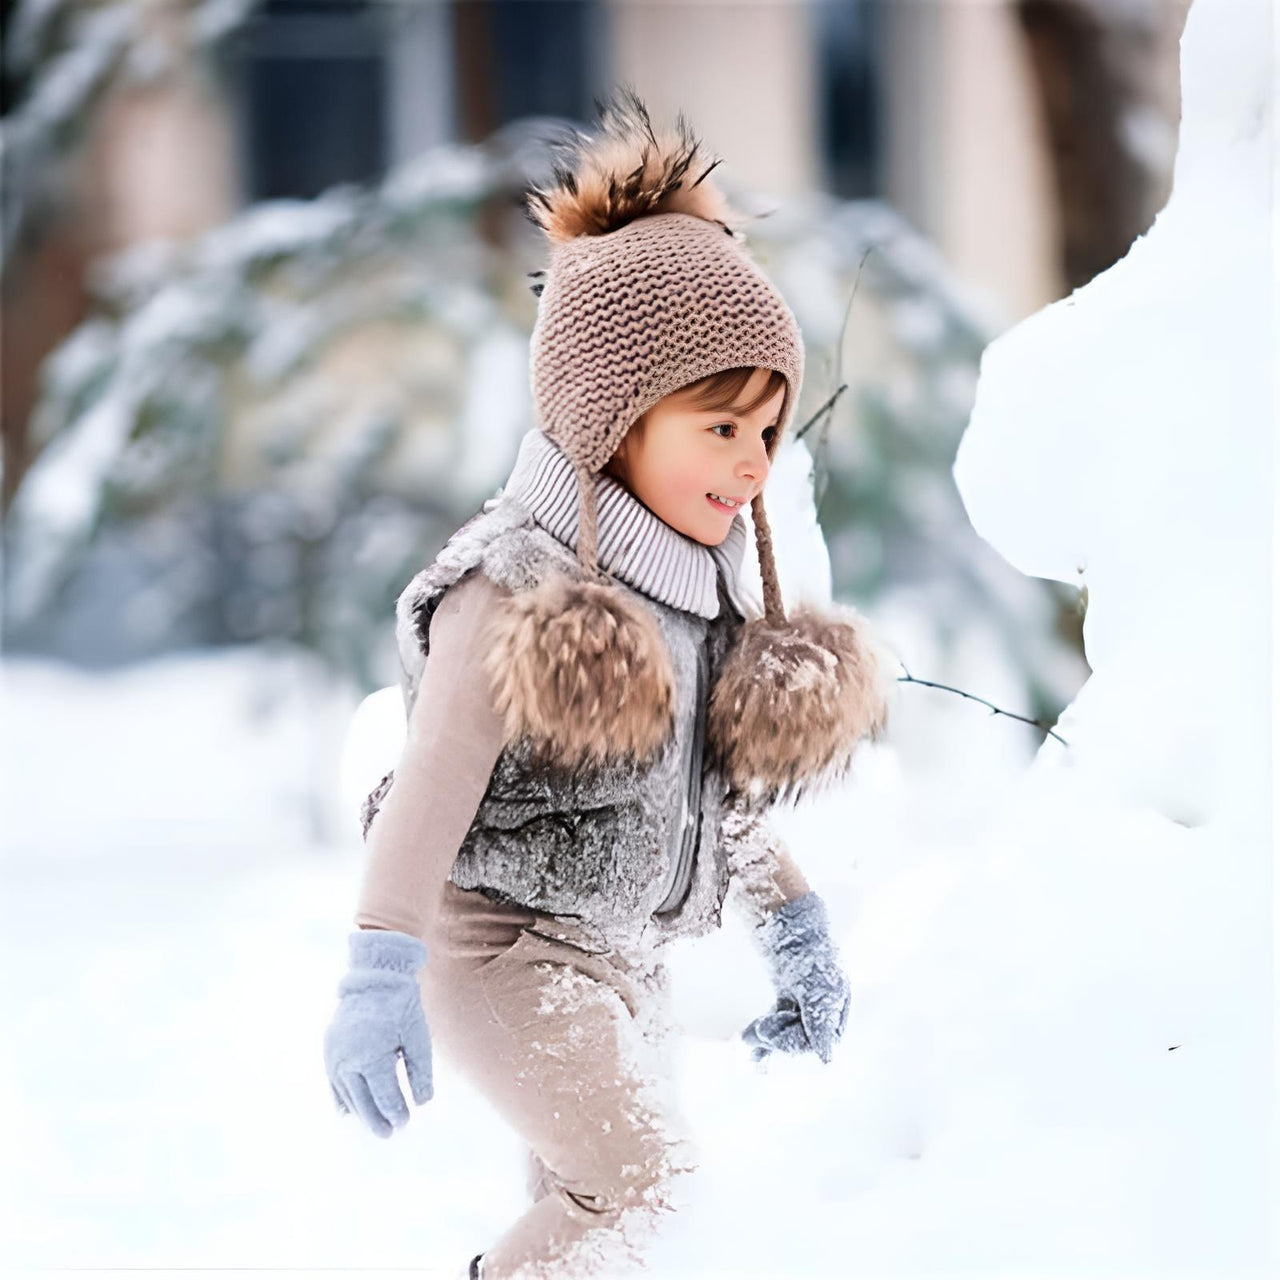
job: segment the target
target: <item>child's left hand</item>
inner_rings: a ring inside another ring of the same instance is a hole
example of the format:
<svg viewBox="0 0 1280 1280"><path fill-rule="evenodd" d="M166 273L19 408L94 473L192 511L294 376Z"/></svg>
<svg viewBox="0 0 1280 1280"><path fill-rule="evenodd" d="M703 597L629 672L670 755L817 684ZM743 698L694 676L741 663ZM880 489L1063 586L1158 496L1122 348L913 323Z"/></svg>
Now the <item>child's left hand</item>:
<svg viewBox="0 0 1280 1280"><path fill-rule="evenodd" d="M752 1022L740 1035L751 1047L753 1060L758 1062L772 1052L816 1052L824 1063L828 1062L846 1026L851 999L850 983L840 966L830 934L825 908L817 893L812 891L773 910L757 928L757 936L768 961L779 997L773 1009Z"/></svg>

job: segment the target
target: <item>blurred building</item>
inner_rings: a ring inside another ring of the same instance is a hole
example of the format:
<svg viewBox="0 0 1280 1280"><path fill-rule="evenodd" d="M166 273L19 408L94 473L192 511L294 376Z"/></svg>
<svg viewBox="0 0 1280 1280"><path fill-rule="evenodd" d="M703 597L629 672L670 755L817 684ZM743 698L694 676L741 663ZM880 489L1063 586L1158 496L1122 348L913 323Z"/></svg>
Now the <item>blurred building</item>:
<svg viewBox="0 0 1280 1280"><path fill-rule="evenodd" d="M193 237L248 204L278 197L311 197L339 183L369 183L442 140L478 142L513 122L546 116L589 123L594 101L622 79L632 81L658 118L684 109L735 181L760 194L762 210L818 189L846 198L881 197L937 245L960 279L1009 324L1082 283L1122 254L1167 198L1178 116L1177 45L1188 0L982 0L738 0L737 4L641 0L232 0L243 16L202 46L193 34L210 27L215 0L130 1L133 49L85 102L84 117L39 178L60 174L55 201L42 203L5 259L3 405L6 501L28 461L24 430L41 358L86 311L83 269L92 256L157 236ZM70 38L74 13L125 7L98 0L39 3L5 3L7 127ZM13 36L37 20L41 39L25 67L13 55Z"/></svg>

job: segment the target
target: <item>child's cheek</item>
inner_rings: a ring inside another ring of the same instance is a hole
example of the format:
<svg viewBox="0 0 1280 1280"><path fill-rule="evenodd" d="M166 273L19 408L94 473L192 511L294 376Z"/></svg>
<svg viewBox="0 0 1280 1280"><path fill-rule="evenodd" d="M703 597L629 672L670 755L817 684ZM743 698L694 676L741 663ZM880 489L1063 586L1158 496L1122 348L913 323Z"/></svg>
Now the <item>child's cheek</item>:
<svg viewBox="0 0 1280 1280"><path fill-rule="evenodd" d="M705 496L712 482L708 479L707 470L695 459L683 459L673 474L673 488L684 499L698 505L705 505Z"/></svg>

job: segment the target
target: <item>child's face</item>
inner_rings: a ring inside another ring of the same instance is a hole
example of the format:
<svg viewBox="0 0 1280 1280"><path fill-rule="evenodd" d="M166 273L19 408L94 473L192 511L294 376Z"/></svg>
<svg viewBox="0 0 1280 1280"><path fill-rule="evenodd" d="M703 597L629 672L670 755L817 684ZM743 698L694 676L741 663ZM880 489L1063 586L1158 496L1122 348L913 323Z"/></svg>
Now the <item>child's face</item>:
<svg viewBox="0 0 1280 1280"><path fill-rule="evenodd" d="M705 545L722 543L738 510L747 506L763 487L769 471L771 450L786 390L785 385L749 414L692 408L683 390L669 394L650 408L626 435L606 470L624 482L632 493L667 524ZM749 404L769 380L769 371L757 368L736 402ZM741 507L726 507L708 495L741 500Z"/></svg>

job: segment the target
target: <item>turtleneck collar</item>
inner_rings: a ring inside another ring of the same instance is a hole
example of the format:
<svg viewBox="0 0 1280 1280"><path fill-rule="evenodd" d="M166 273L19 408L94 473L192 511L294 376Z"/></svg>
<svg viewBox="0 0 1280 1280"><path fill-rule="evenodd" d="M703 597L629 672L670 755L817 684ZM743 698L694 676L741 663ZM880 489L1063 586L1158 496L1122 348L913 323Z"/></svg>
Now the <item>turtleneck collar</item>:
<svg viewBox="0 0 1280 1280"><path fill-rule="evenodd" d="M731 602L745 619L760 615L759 606L742 595L739 577L748 534L743 513L736 515L722 544L712 547L687 537L662 520L614 478L600 471L595 477L597 506L598 562L603 570L653 599L712 620L721 612L716 579L722 579ZM577 550L578 483L572 464L558 445L536 426L524 434L513 470L498 497L513 497L528 509L536 522L571 551Z"/></svg>

